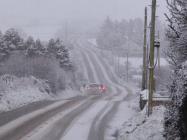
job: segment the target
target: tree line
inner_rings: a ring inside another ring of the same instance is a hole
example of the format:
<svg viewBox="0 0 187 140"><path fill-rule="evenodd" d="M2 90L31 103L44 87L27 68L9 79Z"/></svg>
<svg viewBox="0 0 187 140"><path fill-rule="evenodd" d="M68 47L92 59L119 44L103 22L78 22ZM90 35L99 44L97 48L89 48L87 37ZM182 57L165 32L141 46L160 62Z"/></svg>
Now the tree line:
<svg viewBox="0 0 187 140"><path fill-rule="evenodd" d="M118 20L113 20L108 17L107 17L104 22L102 26L100 28L99 32L97 36L97 43L100 48L111 50L113 47L113 49L117 49L124 48L124 45L128 42L132 42L140 46L142 45L143 35L143 21L140 19L139 18L130 20L129 21L125 20L117 21Z"/></svg>
<svg viewBox="0 0 187 140"><path fill-rule="evenodd" d="M41 39L34 40L34 38L30 36L25 40L20 36L18 31L16 29L12 28L10 29L9 29L3 34L4 33L0 32L0 50L1 60L3 60L7 58L11 53L11 52L18 51L22 51L25 55L29 57L40 56L55 56L59 62L60 66L65 69L69 69L71 68L71 64L69 56L69 52L67 48L63 44L61 40L59 39L50 39L48 43L46 45L39 40Z"/></svg>
<svg viewBox="0 0 187 140"><path fill-rule="evenodd" d="M16 29L12 28L4 32L5 33L0 32L0 75L8 74L13 75L20 77L29 76L33 76L37 78L43 79L47 81L51 87L51 88L54 93L58 90L65 89L67 84L70 84L71 82L67 83L67 79L71 79L73 73L75 69L70 59L69 51L67 47L63 44L62 40L58 39L51 39L47 42L43 42L39 39L35 39L30 36L28 38L24 39Z"/></svg>

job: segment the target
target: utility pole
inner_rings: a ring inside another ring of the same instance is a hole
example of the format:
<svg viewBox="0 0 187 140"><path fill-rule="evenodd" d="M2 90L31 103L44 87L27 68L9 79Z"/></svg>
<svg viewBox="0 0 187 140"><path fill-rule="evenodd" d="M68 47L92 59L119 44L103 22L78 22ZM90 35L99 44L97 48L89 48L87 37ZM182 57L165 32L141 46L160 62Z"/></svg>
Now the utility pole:
<svg viewBox="0 0 187 140"><path fill-rule="evenodd" d="M150 59L149 74L149 92L148 107L148 117L151 113L152 115L152 105L154 89L154 51L155 35L155 27L156 11L156 0L152 0L152 7L151 20L150 41Z"/></svg>
<svg viewBox="0 0 187 140"><path fill-rule="evenodd" d="M158 72L160 75L160 43L159 46L157 47L157 51L158 65ZM158 30L158 42L160 39L160 32Z"/></svg>
<svg viewBox="0 0 187 140"><path fill-rule="evenodd" d="M120 62L119 57L118 55L117 58L117 63L118 75L120 75L120 65L119 60Z"/></svg>
<svg viewBox="0 0 187 140"><path fill-rule="evenodd" d="M146 49L147 43L147 7L145 8L145 12L144 27L144 38L143 53L143 63L142 78L142 90L148 89L147 88L147 51L146 53L147 49L146 51L147 47Z"/></svg>
<svg viewBox="0 0 187 140"><path fill-rule="evenodd" d="M66 20L65 25L65 42L67 45L68 41L68 22Z"/></svg>
<svg viewBox="0 0 187 140"><path fill-rule="evenodd" d="M128 79L128 75L129 71L128 73L129 69L129 65L128 56L128 50L127 53L127 57L126 64L126 68L127 76L126 74L127 78L127 83L128 81L129 77Z"/></svg>

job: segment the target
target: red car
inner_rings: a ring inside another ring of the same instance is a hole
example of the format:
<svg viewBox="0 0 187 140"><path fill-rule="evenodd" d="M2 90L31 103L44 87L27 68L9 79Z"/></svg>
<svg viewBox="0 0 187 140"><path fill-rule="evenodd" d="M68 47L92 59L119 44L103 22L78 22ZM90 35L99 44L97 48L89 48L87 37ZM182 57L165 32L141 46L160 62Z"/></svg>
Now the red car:
<svg viewBox="0 0 187 140"><path fill-rule="evenodd" d="M101 84L100 84L92 83L94 84L85 85L85 90L87 94L98 94L105 93L107 89L105 85Z"/></svg>

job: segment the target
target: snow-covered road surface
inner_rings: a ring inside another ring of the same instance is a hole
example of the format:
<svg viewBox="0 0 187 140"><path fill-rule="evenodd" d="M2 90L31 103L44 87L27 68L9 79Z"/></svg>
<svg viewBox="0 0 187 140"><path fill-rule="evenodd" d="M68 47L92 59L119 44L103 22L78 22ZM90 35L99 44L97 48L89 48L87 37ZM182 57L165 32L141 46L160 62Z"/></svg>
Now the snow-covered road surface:
<svg viewBox="0 0 187 140"><path fill-rule="evenodd" d="M79 54L82 61L80 64L84 73L85 77L89 83L101 83L106 84L108 88L106 93L103 96L93 95L82 97L73 98L70 100L55 101L34 109L32 109L23 114L23 112L16 116L15 118L9 119L3 123L1 123L1 118L3 118L0 113L0 139L3 140L69 140L108 140L110 133L108 133L108 127L111 122L116 115L119 114L121 104L128 105L129 97L133 97L133 93L130 88L120 83L118 78L115 74L110 65L105 61L103 59L98 50L85 41L78 41L76 45ZM132 111L128 106L127 106L123 106L124 110ZM128 117L124 118L125 119L129 118L134 113L129 113ZM119 126L126 119L118 122ZM6 116L15 116L10 113Z"/></svg>
<svg viewBox="0 0 187 140"><path fill-rule="evenodd" d="M71 125L76 118L81 114L87 110L94 104L96 103L99 97L97 96L96 96L91 97L91 98L81 102L75 106L74 106L67 108L61 112L60 112L55 116L52 117L53 120L51 120L51 119L47 121L47 125L42 127L42 126L36 129L36 133L32 134L32 133L21 140L36 140L34 139L41 140L60 140L63 135L65 135L67 130L68 130ZM28 138L29 137L31 138Z"/></svg>
<svg viewBox="0 0 187 140"><path fill-rule="evenodd" d="M43 123L50 118L56 114L65 110L70 107L75 105L76 104L82 100L72 100L70 101L59 101L52 104L48 106L37 110L29 113L20 117L5 124L0 127L0 139L5 140L18 140L24 136L26 134L31 131L38 126Z"/></svg>
<svg viewBox="0 0 187 140"><path fill-rule="evenodd" d="M53 101L38 101L40 102L36 102L29 104L29 105L18 108L12 111L11 111L0 113L0 126L1 126L11 121L16 119L17 118L22 117L20 116L25 115L29 113L38 109L44 108L44 107L49 105L55 102Z"/></svg>
<svg viewBox="0 0 187 140"><path fill-rule="evenodd" d="M84 42L80 42L80 47L83 54L82 53L83 57L85 54L87 58L87 61L89 61L90 65L93 65L95 69L94 72L98 75L100 80L99 82L102 83L104 82L106 84L111 88L111 92L107 95L113 95L108 97L109 101L107 106L111 106L109 110L106 109L108 108L107 107L102 110L104 111L102 111L96 115L95 120L93 122L89 132L90 132L89 135L88 139L95 140L101 140L108 139L107 135L106 137L106 132L108 128L109 123L117 112L119 111L120 112L118 109L120 104L131 99L135 95L131 94L133 93L130 88L126 88L128 87L121 84L120 85L119 79L112 70L110 65L102 59L104 59L103 56L100 55L99 51L91 46L91 44L87 43L83 41ZM132 115L134 114L127 112L128 113ZM106 112L103 110L107 110L107 111ZM120 122L123 123L123 120ZM128 112L130 110L129 108ZM128 119L128 117L125 118ZM127 108L129 107L124 107Z"/></svg>

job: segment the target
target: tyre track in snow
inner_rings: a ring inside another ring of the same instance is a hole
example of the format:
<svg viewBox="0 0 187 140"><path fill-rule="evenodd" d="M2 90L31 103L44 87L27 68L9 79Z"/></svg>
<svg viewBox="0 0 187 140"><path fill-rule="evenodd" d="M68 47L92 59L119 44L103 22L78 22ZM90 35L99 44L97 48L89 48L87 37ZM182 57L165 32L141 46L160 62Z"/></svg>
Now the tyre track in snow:
<svg viewBox="0 0 187 140"><path fill-rule="evenodd" d="M92 124L88 138L88 140L104 140L105 138L105 132L107 125L113 117L115 113L116 113L119 106L121 102L123 102L126 97L126 95L124 98L119 101L115 102L114 101L112 107L103 117L103 112L104 110L97 114L97 115L92 123ZM111 85L114 85L118 91L119 92L121 93L123 90L125 88L128 94L127 95L131 94L130 93L130 91L126 89L126 88L122 86L118 83L117 79L115 79L113 74L110 70L108 66L106 70L106 64L105 64L103 69L101 65L104 63L101 64L98 60L98 56L95 55L97 54L90 53L90 50L86 49L87 50L87 54L89 54L92 64L93 62L95 66L99 66L101 70L106 72L109 78L108 81L110 81ZM102 59L100 56L99 58L102 60ZM100 125L95 125L98 124ZM97 61L97 65L96 63ZM109 104L111 104L110 102Z"/></svg>
<svg viewBox="0 0 187 140"><path fill-rule="evenodd" d="M76 50L77 55L78 53L77 57L78 57L76 61L79 65L80 66L78 66L81 71L81 72L83 75L84 79L88 82L89 81L89 77L87 69L83 64L84 61L83 60L81 56L81 55L80 51ZM75 44L76 46L78 45L76 44ZM78 60L78 61L77 62L77 60Z"/></svg>
<svg viewBox="0 0 187 140"><path fill-rule="evenodd" d="M93 53L90 53L90 52L87 48L86 52L87 50L87 54L89 54L89 57L91 61L97 70L101 72L103 76L103 78L104 76L106 80L109 85L115 88L115 90L119 91L117 93L117 95L120 95L122 93L123 87L121 87L117 84L119 83L114 83L110 76L111 76L111 73L108 72L109 69L105 69Z"/></svg>
<svg viewBox="0 0 187 140"><path fill-rule="evenodd" d="M85 54L82 50L82 56L86 61L87 59L87 63L88 61L91 68L92 66L93 71L97 73L98 74L96 74L98 78L98 82L104 84L108 84L108 82L104 76L103 77L103 72L99 69L98 68L95 64L94 67L91 61L87 55L88 54ZM114 90L114 89L109 87L109 92L106 93L116 92Z"/></svg>
<svg viewBox="0 0 187 140"><path fill-rule="evenodd" d="M82 58L83 62L84 65L87 70L86 70L88 77L89 82L92 83L96 82L97 81L94 75L94 73L91 67L89 62L86 57L83 56ZM81 51L80 53L82 54Z"/></svg>
<svg viewBox="0 0 187 140"><path fill-rule="evenodd" d="M58 140L63 139L63 135L69 131L67 130L71 128L70 127L78 117L90 108L95 104L98 102L100 97L98 96L93 96L91 100L85 101L87 102L83 104L68 113L60 119L53 124L52 125L50 129L49 133L46 134L41 138L37 140Z"/></svg>
<svg viewBox="0 0 187 140"><path fill-rule="evenodd" d="M110 100L114 98L112 97L119 95L121 93L118 88L114 87L116 86L111 86L112 84L108 78L108 74L107 76L106 74L100 66L94 61L90 55L88 55L89 53L87 55L87 56L91 63L91 65L92 65L96 66L94 67L98 74L98 75L100 78L103 84L106 84L107 88L109 92L106 93L105 95L106 95L108 100Z"/></svg>
<svg viewBox="0 0 187 140"><path fill-rule="evenodd" d="M0 126L2 126L9 122L14 120L20 117L32 112L48 106L56 102L54 101L37 101L39 102L35 102L28 105L23 106L19 108L15 109L14 110L0 113Z"/></svg>
<svg viewBox="0 0 187 140"><path fill-rule="evenodd" d="M90 60L88 56L85 52L81 51L82 56L86 61L87 59L87 64L89 61L89 64L94 73L94 75L97 79L97 82L100 83L106 83L106 80L102 78L102 76L100 72L98 71L97 70L95 66L94 67Z"/></svg>
<svg viewBox="0 0 187 140"><path fill-rule="evenodd" d="M89 75L87 69L83 64L84 61L81 56L81 53L79 52L81 58L81 62L79 62L80 64L80 69L82 69L82 74L83 72L84 77L88 83L89 81L90 83Z"/></svg>
<svg viewBox="0 0 187 140"><path fill-rule="evenodd" d="M133 93L131 89L126 86L121 84L117 79L118 79L117 76L113 71L107 62L105 62L106 60L101 59L101 63L105 66L104 67L111 71L108 72L110 72L112 77L111 77L114 81L115 83L120 85L120 86L125 88L128 94L127 93L127 97L126 95L123 100L126 101L131 100L133 97ZM97 54L98 58L101 58L102 56L98 54L98 56Z"/></svg>
<svg viewBox="0 0 187 140"><path fill-rule="evenodd" d="M19 140L24 136L49 119L60 112L62 112L67 109L73 106L74 106L83 100L84 99L79 99L81 100L74 100L68 101L59 105L56 107L38 114L38 115L35 116L31 118L27 117L30 118L27 120L23 115L23 120L25 121L21 122L15 122L16 120L13 121L7 124L0 127L1 131L0 132L0 139L3 140ZM16 124L16 126L12 128L13 127L9 127L13 124ZM18 119L22 119L22 118L18 118ZM41 110L36 110L39 111Z"/></svg>
<svg viewBox="0 0 187 140"><path fill-rule="evenodd" d="M90 80L91 82L89 83L94 83L92 82L97 83L103 81L103 80L99 78L101 76L97 76L98 72L96 75L96 72L93 66L94 65L91 65L89 60L87 56L87 55L82 52L81 53L84 63L85 67L87 64L87 71L91 71L90 72L88 75L92 74L94 78L91 78L95 80Z"/></svg>
<svg viewBox="0 0 187 140"><path fill-rule="evenodd" d="M126 86L121 84L117 79L118 79L118 77L113 71L107 62L104 62L107 60L104 60L105 58L104 59L103 58L99 52L98 54L99 50L95 50L98 48L93 48L93 45L90 43L89 43L91 47L89 48L93 51L87 50L90 51L94 56L95 54L96 59L100 58L99 59L100 61L104 67L107 71L106 71L110 77L109 76L110 80L111 80L116 84L120 85L122 88L125 88L128 94L127 95L124 99L124 100L131 99L132 92L131 89Z"/></svg>
<svg viewBox="0 0 187 140"><path fill-rule="evenodd" d="M88 140L104 140L105 138L105 132L106 126L108 123L113 117L113 116L117 110L120 103L121 102L116 102L114 103L110 103L106 106L110 106L108 105L112 104L112 106L109 111L107 111L103 116L103 113L106 109L106 107L98 113L94 120L93 120L90 130L88 137Z"/></svg>
<svg viewBox="0 0 187 140"><path fill-rule="evenodd" d="M107 125L109 122L113 117L118 108L119 104L121 103L120 101L114 102L109 101L109 104L112 104L112 106L110 110L103 115L103 112L104 110L99 113L98 114L95 118L93 122L92 123L89 135L88 136L88 140L104 140L105 134L105 132ZM100 69L100 71L103 71L104 74L103 68L102 70L100 63L99 65L98 63L90 53L90 58L95 66L98 66L98 69ZM122 92L122 90L117 86L112 83L112 81L110 81L110 83L108 78L108 82L115 87L118 92L117 95L119 96ZM107 76L106 74L105 77ZM111 99L112 100L113 96ZM97 124L99 125L96 125Z"/></svg>
<svg viewBox="0 0 187 140"><path fill-rule="evenodd" d="M87 66L88 66L87 69L87 71L91 71L91 73L93 73L95 79L97 80L94 80L98 83L107 84L109 85L109 83L106 76L102 70L96 65L94 65L92 61L91 61L89 56L85 52L84 48L80 45L78 45L81 50L80 51L82 58L83 61L84 59L84 65ZM112 87L108 87L107 94L104 94L104 98L107 100L109 100L113 98L114 95L115 97L118 93L119 95L119 89L117 89ZM110 94L113 93L115 93L115 96L114 94Z"/></svg>
<svg viewBox="0 0 187 140"><path fill-rule="evenodd" d="M109 102L96 116L91 125L91 127L88 136L88 140L104 140L106 127L108 123L112 118L114 114L117 110L118 106L119 106L120 102L113 102L109 101ZM107 76L101 67L91 55L88 51L86 51L87 57L89 57L91 63L94 63L91 65L94 65L96 70L96 71L100 73L102 77L104 77L106 83L107 80L107 84L110 85L114 85ZM117 95L121 94L121 92L122 92L120 88L116 86L115 88L117 92ZM108 110L107 110L107 108L110 104L112 107ZM110 99L111 101L113 97L114 99L114 94ZM106 110L108 111L106 112L105 112Z"/></svg>
<svg viewBox="0 0 187 140"><path fill-rule="evenodd" d="M113 85L113 83L108 77L110 76L105 73L106 71L102 69L102 67L97 64L99 63L96 63L96 61L92 59L92 56L91 58L90 53L88 49L86 47L86 49L81 45L78 46L81 48L82 55L87 62L85 63L89 63L90 67L92 67L97 74L96 74L100 82L101 83L105 83L109 85ZM114 88L113 86L109 87L110 91L113 93L115 93L115 95L119 95L121 93L121 89L117 87L119 86L118 85Z"/></svg>
<svg viewBox="0 0 187 140"><path fill-rule="evenodd" d="M107 66L106 63L104 63L102 58L97 55L96 53L92 53L93 57L95 60L96 62L97 60L97 63L101 66L102 66L103 69L107 71L106 72L110 81L119 89L122 91L125 89L126 91L127 89L125 87L121 86L117 79L116 77L115 79L115 77L110 68L111 67L105 67ZM128 94L128 91L127 92Z"/></svg>
<svg viewBox="0 0 187 140"><path fill-rule="evenodd" d="M90 50L87 48L83 48L82 46L82 52L86 52L85 54L90 57L86 59L90 59L90 62L96 67L94 67L97 72L97 73L99 76L100 77L104 77L105 83L107 83L109 85L113 85L112 88L113 88L113 86L115 87L115 91L112 92L117 92L115 93L120 94L124 88L124 87L119 86L118 83L113 82L113 78L112 80L110 76L112 76L111 73L108 72L109 69L104 68L100 65L103 65L99 63L101 62L96 61L97 59L92 52L90 54Z"/></svg>

